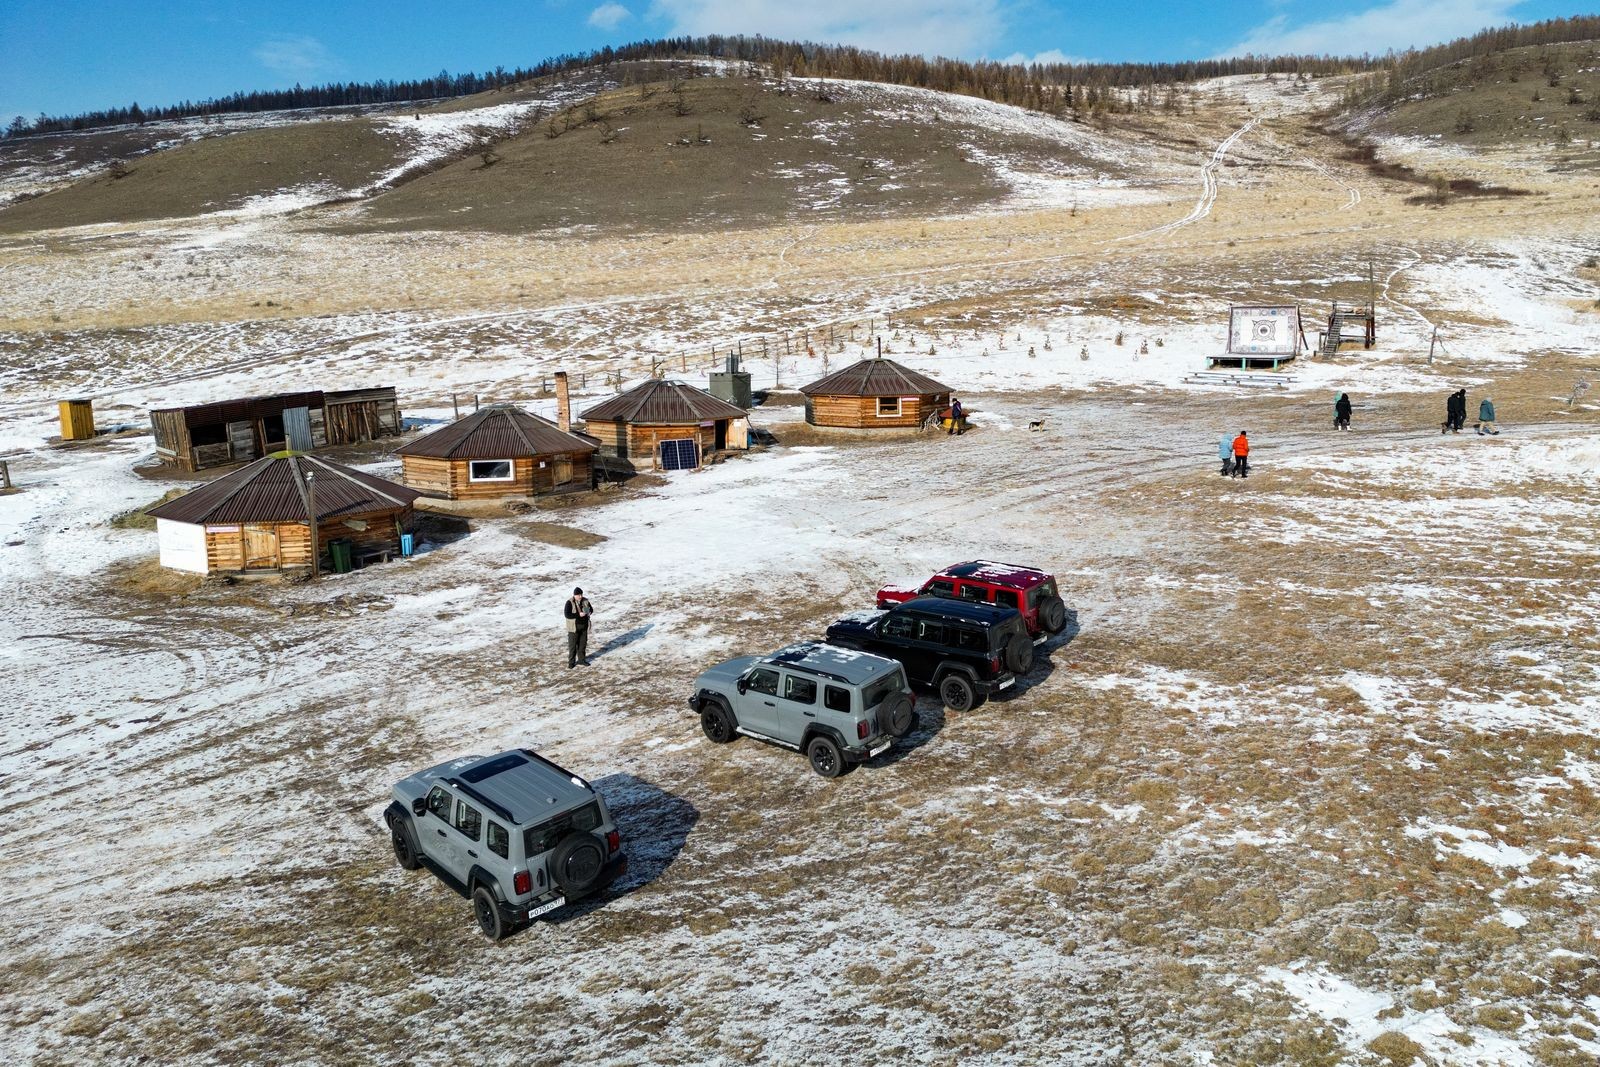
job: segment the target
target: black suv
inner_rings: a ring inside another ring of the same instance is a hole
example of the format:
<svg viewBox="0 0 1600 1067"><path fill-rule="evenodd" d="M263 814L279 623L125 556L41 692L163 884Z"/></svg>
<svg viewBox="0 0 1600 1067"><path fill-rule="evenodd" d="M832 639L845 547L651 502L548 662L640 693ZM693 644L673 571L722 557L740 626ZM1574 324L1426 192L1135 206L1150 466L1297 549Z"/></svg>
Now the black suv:
<svg viewBox="0 0 1600 1067"><path fill-rule="evenodd" d="M913 684L934 689L948 710L959 712L977 708L989 697L1013 685L1017 675L1025 673L1033 666L1034 649L1021 614L1015 609L952 600L935 596L921 596L887 611L853 613L828 627L825 640L834 645L861 650L900 661Z"/></svg>

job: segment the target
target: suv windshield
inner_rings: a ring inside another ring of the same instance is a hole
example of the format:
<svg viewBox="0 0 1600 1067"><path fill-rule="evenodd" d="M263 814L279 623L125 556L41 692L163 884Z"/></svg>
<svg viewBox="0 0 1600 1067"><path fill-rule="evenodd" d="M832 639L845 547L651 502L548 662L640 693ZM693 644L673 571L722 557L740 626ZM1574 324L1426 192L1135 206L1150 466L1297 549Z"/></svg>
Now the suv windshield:
<svg viewBox="0 0 1600 1067"><path fill-rule="evenodd" d="M874 682L863 690L863 708L869 710L881 703L888 697L904 688L903 673L897 670Z"/></svg>
<svg viewBox="0 0 1600 1067"><path fill-rule="evenodd" d="M558 841L570 831L587 832L598 828L602 822L598 803L591 803L556 817L538 826L525 829L525 856L530 860L554 847Z"/></svg>

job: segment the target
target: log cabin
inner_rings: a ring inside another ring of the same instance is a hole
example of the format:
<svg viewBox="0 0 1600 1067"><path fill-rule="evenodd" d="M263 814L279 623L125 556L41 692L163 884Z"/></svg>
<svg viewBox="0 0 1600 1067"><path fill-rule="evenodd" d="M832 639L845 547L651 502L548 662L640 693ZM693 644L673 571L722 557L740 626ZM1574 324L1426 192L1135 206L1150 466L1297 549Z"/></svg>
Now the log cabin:
<svg viewBox="0 0 1600 1067"><path fill-rule="evenodd" d="M599 444L599 456L638 471L699 468L708 453L748 449L748 419L745 410L680 381L651 379L582 413L586 434Z"/></svg>
<svg viewBox="0 0 1600 1067"><path fill-rule="evenodd" d="M192 471L251 460L282 450L308 451L324 447L352 444L401 433L401 417L393 386L363 390L311 391L254 397L149 411L159 461L164 465Z"/></svg>
<svg viewBox="0 0 1600 1067"><path fill-rule="evenodd" d="M800 388L806 400L806 422L814 426L853 429L919 429L929 414L947 408L951 400L949 387L925 375L880 356L863 360Z"/></svg>
<svg viewBox="0 0 1600 1067"><path fill-rule="evenodd" d="M426 495L454 500L506 496L532 496L588 490L592 484L592 462L598 443L519 408L496 404L425 435L400 447L404 484Z"/></svg>
<svg viewBox="0 0 1600 1067"><path fill-rule="evenodd" d="M325 567L329 559L329 543L336 538L352 541L353 555L400 552L400 535L411 530L417 490L319 458L284 452L262 458L193 491L147 511L156 521L161 566L202 574L218 572L273 572L310 567L313 544L309 511L313 495L317 517L316 547Z"/></svg>

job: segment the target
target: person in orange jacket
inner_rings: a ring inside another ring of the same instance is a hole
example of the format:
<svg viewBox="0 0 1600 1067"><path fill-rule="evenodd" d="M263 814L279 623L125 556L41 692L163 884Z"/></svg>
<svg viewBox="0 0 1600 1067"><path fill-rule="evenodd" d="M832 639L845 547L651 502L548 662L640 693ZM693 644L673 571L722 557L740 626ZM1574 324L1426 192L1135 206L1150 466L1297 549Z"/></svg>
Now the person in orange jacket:
<svg viewBox="0 0 1600 1067"><path fill-rule="evenodd" d="M1248 477L1248 464L1249 444L1246 431L1241 430L1233 442L1232 446L1235 459L1235 471L1238 477Z"/></svg>

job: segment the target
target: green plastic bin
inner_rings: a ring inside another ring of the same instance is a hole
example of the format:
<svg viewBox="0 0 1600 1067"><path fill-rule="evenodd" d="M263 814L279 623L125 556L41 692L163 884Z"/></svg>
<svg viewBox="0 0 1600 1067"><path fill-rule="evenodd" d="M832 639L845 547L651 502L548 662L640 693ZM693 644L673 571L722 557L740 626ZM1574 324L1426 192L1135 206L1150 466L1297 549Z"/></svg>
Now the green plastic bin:
<svg viewBox="0 0 1600 1067"><path fill-rule="evenodd" d="M328 545L332 570L336 573L349 573L352 569L352 542L347 539L340 538L329 540Z"/></svg>

